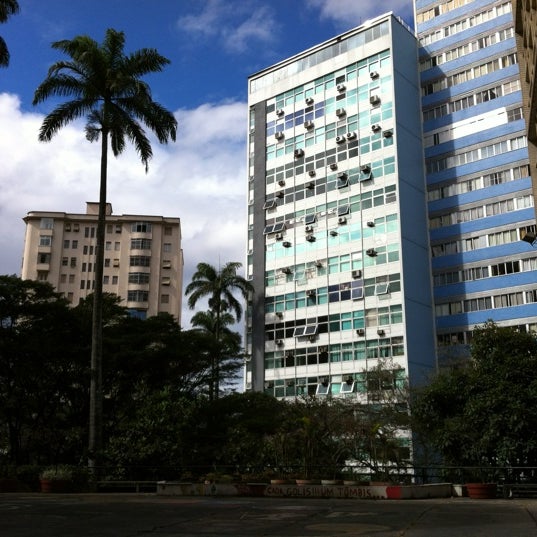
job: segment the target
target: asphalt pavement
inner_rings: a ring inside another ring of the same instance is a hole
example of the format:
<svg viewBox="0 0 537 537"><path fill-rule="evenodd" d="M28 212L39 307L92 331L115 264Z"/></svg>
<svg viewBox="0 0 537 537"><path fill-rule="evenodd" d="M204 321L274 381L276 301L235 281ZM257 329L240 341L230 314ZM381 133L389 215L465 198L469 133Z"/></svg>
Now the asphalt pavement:
<svg viewBox="0 0 537 537"><path fill-rule="evenodd" d="M0 537L7 537L200 537L224 536L243 537L261 536L280 537L365 537L537 537L537 500L475 500L463 498L416 500L368 500L195 497L159 496L153 494L40 494L4 493L0 495Z"/></svg>

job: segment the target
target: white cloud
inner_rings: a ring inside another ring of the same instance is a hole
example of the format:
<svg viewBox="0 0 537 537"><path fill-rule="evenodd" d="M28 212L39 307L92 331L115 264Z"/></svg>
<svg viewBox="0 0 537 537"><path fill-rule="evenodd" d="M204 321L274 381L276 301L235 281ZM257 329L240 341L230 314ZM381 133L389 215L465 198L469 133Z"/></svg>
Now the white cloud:
<svg viewBox="0 0 537 537"><path fill-rule="evenodd" d="M200 13L195 15L188 15L178 18L177 25L180 31L199 36L216 38L228 52L241 53L251 47L253 42L260 43L270 43L274 41L278 26L272 9L268 6L250 2L230 2L226 0L208 0Z"/></svg>
<svg viewBox="0 0 537 537"><path fill-rule="evenodd" d="M246 159L245 136L247 121L247 107L245 103L230 102L221 104L205 104L193 110L180 110L175 113L179 123L177 143L167 146L153 142L154 155L147 175L134 150L130 148L117 158L111 158L109 164L108 197L115 214L153 214L181 218L185 264L185 287L189 282L197 262L204 261L216 265L230 261L244 262L246 238ZM4 157L0 172L2 195L0 199L0 274L19 273L24 239L24 226L22 219L27 212L45 210L81 213L85 211L85 202L98 200L99 162L99 144L91 144L85 140L82 123L67 126L49 143L38 143L37 136L43 115L21 111L18 97L0 93L0 152ZM188 328L192 313L184 302L182 326Z"/></svg>
<svg viewBox="0 0 537 537"><path fill-rule="evenodd" d="M306 0L306 5L320 10L321 19L334 20L338 25L342 25L346 28L351 28L366 22L367 19L375 17L387 12L393 11L395 15L403 17L408 22L411 17L412 11L412 0L407 0Z"/></svg>

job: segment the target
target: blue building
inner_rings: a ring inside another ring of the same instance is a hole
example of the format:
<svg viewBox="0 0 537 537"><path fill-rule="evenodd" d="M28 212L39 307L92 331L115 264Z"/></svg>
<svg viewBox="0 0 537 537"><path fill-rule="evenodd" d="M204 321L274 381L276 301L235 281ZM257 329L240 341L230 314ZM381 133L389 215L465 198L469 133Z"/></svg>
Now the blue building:
<svg viewBox="0 0 537 537"><path fill-rule="evenodd" d="M441 360L457 356L470 341L473 327L490 319L501 325L527 330L537 329L537 250L522 240L527 232L535 233L535 216L528 157L526 127L523 116L512 7L509 0L416 0L414 6L420 48L419 52L426 175L437 337Z"/></svg>
<svg viewBox="0 0 537 537"><path fill-rule="evenodd" d="M368 385L367 372L383 362L393 369L392 384L397 385L407 376L412 384L421 383L436 366L434 320L423 153L416 35L391 14L384 15L249 77L248 222L247 276L256 288L247 311L247 353L251 357L246 370L244 387L286 398L309 394L352 397L361 400L390 387Z"/></svg>

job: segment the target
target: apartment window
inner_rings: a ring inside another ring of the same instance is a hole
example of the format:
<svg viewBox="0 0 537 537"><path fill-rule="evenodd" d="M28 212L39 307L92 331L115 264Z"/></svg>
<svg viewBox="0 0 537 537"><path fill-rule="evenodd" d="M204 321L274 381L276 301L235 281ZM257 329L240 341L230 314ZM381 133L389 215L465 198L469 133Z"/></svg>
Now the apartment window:
<svg viewBox="0 0 537 537"><path fill-rule="evenodd" d="M169 294L162 294L161 297L161 303L164 304L168 304L169 302Z"/></svg>
<svg viewBox="0 0 537 537"><path fill-rule="evenodd" d="M151 223L145 222L136 222L131 225L131 232L142 233L146 233L151 232Z"/></svg>
<svg viewBox="0 0 537 537"><path fill-rule="evenodd" d="M140 290L129 290L128 293L127 300L130 302L148 302L148 291Z"/></svg>
<svg viewBox="0 0 537 537"><path fill-rule="evenodd" d="M69 249L70 245L70 240L64 240L63 248L65 249Z"/></svg>
<svg viewBox="0 0 537 537"><path fill-rule="evenodd" d="M130 256L130 266L144 266L149 267L151 262L151 257L149 256Z"/></svg>
<svg viewBox="0 0 537 537"><path fill-rule="evenodd" d="M131 239L131 249L135 249L137 250L141 249L146 250L150 250L151 248L151 239Z"/></svg>
<svg viewBox="0 0 537 537"><path fill-rule="evenodd" d="M128 280L129 283L142 284L148 284L150 279L150 274L148 273L132 272L133 273L129 273Z"/></svg>
<svg viewBox="0 0 537 537"><path fill-rule="evenodd" d="M106 241L105 246L105 250L109 251L110 250L112 249L112 245L111 241Z"/></svg>
<svg viewBox="0 0 537 537"><path fill-rule="evenodd" d="M72 303L74 298L74 296L73 292L68 292L67 294L67 298L68 302Z"/></svg>
<svg viewBox="0 0 537 537"><path fill-rule="evenodd" d="M62 260L62 266L68 266L69 261L68 257L63 257Z"/></svg>
<svg viewBox="0 0 537 537"><path fill-rule="evenodd" d="M105 258L104 263L104 267L110 267L110 258Z"/></svg>
<svg viewBox="0 0 537 537"><path fill-rule="evenodd" d="M67 281L67 275L65 274L61 274L60 277L60 283L66 283Z"/></svg>
<svg viewBox="0 0 537 537"><path fill-rule="evenodd" d="M51 246L52 242L52 236L50 235L41 235L40 238L39 242L39 246L43 246L47 247Z"/></svg>
<svg viewBox="0 0 537 537"><path fill-rule="evenodd" d="M109 283L109 276L107 275L106 274L103 278L103 283L104 285L108 285Z"/></svg>
<svg viewBox="0 0 537 537"><path fill-rule="evenodd" d="M80 289L83 290L85 289L85 280L81 280L80 283Z"/></svg>
<svg viewBox="0 0 537 537"><path fill-rule="evenodd" d="M40 223L40 229L45 229L49 230L53 229L54 220L51 218L41 218Z"/></svg>
<svg viewBox="0 0 537 537"><path fill-rule="evenodd" d="M70 262L70 266L73 268L77 266L77 258L75 257L71 257Z"/></svg>
<svg viewBox="0 0 537 537"><path fill-rule="evenodd" d="M77 249L78 247L78 240L73 240L71 244L71 248L73 249Z"/></svg>
<svg viewBox="0 0 537 537"><path fill-rule="evenodd" d="M83 254L86 255L88 254L88 245L84 245L83 248Z"/></svg>
<svg viewBox="0 0 537 537"><path fill-rule="evenodd" d="M112 283L113 285L117 285L118 283L118 277L119 276L116 275L112 276Z"/></svg>
<svg viewBox="0 0 537 537"><path fill-rule="evenodd" d="M47 281L48 275L48 271L37 271L37 280L40 281Z"/></svg>
<svg viewBox="0 0 537 537"><path fill-rule="evenodd" d="M122 232L122 228L121 224L117 224L115 227L115 232L116 234L120 234Z"/></svg>
<svg viewBox="0 0 537 537"><path fill-rule="evenodd" d="M169 236L172 235L172 227L170 226L165 226L164 229L164 234L165 236Z"/></svg>
<svg viewBox="0 0 537 537"><path fill-rule="evenodd" d="M37 258L37 263L40 264L49 264L50 262L51 257L50 253L38 253Z"/></svg>
<svg viewBox="0 0 537 537"><path fill-rule="evenodd" d="M120 244L122 244L118 241L117 240L114 244L114 249L115 251L119 251L120 249Z"/></svg>
<svg viewBox="0 0 537 537"><path fill-rule="evenodd" d="M71 284L75 282L75 276L74 274L70 274L68 278L69 283Z"/></svg>
<svg viewBox="0 0 537 537"><path fill-rule="evenodd" d="M109 234L113 232L113 226L112 224L108 224L106 228L106 232Z"/></svg>
<svg viewBox="0 0 537 537"><path fill-rule="evenodd" d="M86 272L87 268L87 265L84 261L82 264L81 270L82 272Z"/></svg>
<svg viewBox="0 0 537 537"><path fill-rule="evenodd" d="M163 252L168 253L170 253L172 249L172 247L171 243L164 243L163 248Z"/></svg>

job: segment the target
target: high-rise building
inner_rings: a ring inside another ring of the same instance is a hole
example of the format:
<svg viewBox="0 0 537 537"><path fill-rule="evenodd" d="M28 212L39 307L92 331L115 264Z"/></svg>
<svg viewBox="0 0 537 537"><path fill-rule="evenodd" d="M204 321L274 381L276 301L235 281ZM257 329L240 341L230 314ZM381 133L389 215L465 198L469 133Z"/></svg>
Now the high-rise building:
<svg viewBox="0 0 537 537"><path fill-rule="evenodd" d="M470 341L473 327L490 319L501 325L518 327L522 330L537 329L537 249L522 240L527 233L535 233L534 201L529 166L526 127L523 117L521 88L511 0L415 0L415 17L420 45L419 58L430 231L437 337L442 359L457 355Z"/></svg>
<svg viewBox="0 0 537 537"><path fill-rule="evenodd" d="M180 219L143 215L113 215L111 204L107 204L103 291L115 294L122 298L121 305L127 307L132 315L144 318L163 312L173 315L180 324L181 317L183 262L181 239ZM85 214L31 211L25 216L26 230L21 278L49 282L74 305L94 290L94 265L98 208L98 203L87 203L87 210Z"/></svg>
<svg viewBox="0 0 537 537"><path fill-rule="evenodd" d="M521 86L525 121L526 119L530 165L530 171L533 182L533 193L535 198L537 191L537 73L537 2L533 0L513 0L518 58L519 58Z"/></svg>
<svg viewBox="0 0 537 537"><path fill-rule="evenodd" d="M436 364L429 239L428 235L416 38L411 30L391 14L384 15L249 77L249 171L247 276L251 279L255 289L247 311L247 352L250 357L245 376L246 387L282 397L310 394L361 397L377 387L367 386L366 373L384 359L394 368L393 383L408 375L411 383L420 383Z"/></svg>

